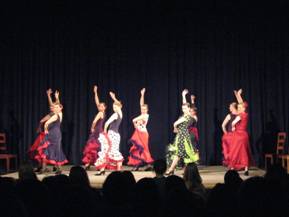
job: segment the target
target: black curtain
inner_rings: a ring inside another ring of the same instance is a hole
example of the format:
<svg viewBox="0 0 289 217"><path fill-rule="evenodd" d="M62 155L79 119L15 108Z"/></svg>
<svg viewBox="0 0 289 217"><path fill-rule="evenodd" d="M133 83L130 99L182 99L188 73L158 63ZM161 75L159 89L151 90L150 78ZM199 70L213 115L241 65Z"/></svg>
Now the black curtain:
<svg viewBox="0 0 289 217"><path fill-rule="evenodd" d="M289 111L288 83L289 79L289 37L287 9L289 4L285 1L275 1L273 5L258 5L248 1L193 1L189 3L182 1L158 1L108 1L100 2L96 5L80 4L68 1L28 1L20 1L16 7L13 2L6 2L2 8L0 52L0 95L1 99L0 114L0 128L8 134L11 151L18 153L20 160L28 159L27 151L36 136L36 128L41 117L48 113L46 89L50 88L61 91L61 101L64 106L64 118L62 126L64 151L72 164L81 163L82 151L88 136L91 123L97 111L94 102L92 89L94 84L98 84L100 98L109 105L107 113L110 116L112 102L108 94L110 90L114 91L123 103L124 118L120 130L122 138L121 149L124 156L128 155L129 146L127 142L133 131L132 118L139 114L139 93L142 86L147 88L146 98L150 111L150 120L148 126L150 137L150 147L154 158L164 157L166 145L173 140L172 125L181 113L181 90L187 87L196 97L196 103L198 108L201 158L203 164L220 164L222 159L221 144L221 124L228 111L228 105L234 100L233 89L243 88L245 100L249 102L249 131L252 152L257 165L262 165L264 152L273 151L277 131L284 131L288 133Z"/></svg>

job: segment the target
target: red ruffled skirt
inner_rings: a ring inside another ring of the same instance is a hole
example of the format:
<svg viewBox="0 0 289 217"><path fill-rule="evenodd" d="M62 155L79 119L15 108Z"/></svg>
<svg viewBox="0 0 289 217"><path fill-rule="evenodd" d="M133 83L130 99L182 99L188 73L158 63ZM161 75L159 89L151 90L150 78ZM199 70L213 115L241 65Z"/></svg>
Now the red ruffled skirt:
<svg viewBox="0 0 289 217"><path fill-rule="evenodd" d="M151 156L148 145L149 135L147 132L143 132L136 129L133 134L130 140L131 144L132 142L132 146L130 149L130 155L128 158L128 165L136 166L140 166L145 164L149 164L153 162L154 161L152 157Z"/></svg>

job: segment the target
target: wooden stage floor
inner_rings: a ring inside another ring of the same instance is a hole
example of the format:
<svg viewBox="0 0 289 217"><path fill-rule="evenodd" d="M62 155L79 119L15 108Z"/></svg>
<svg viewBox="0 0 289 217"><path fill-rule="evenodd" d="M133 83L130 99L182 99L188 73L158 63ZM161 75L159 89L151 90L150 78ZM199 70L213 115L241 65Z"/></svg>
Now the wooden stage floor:
<svg viewBox="0 0 289 217"><path fill-rule="evenodd" d="M208 188L212 188L213 187L218 183L223 183L224 181L224 174L225 174L227 170L228 169L222 166L197 166L199 167L199 171L203 180L204 185ZM105 180L105 179L110 172L108 171L103 175L99 176L95 176L96 171L92 169L91 171L87 171L90 180L91 186L97 188L101 188ZM246 179L253 176L263 176L265 173L265 171L255 167L254 168L250 168L249 175L247 177L242 174L245 172L241 171L239 173L242 179ZM154 177L154 175L153 171L134 171L133 174L136 180L138 180L145 177ZM18 174L19 173L15 172L13 173L9 173L1 176L4 177L14 177L12 178L18 179ZM53 172L39 175L37 175L40 181L41 180L45 177L55 175L52 173ZM68 175L71 166L65 166L61 169L63 169L63 174L64 174ZM179 170L175 172L175 175L182 176L183 172L183 170ZM125 170L129 170L132 168L128 167L124 167L123 169Z"/></svg>

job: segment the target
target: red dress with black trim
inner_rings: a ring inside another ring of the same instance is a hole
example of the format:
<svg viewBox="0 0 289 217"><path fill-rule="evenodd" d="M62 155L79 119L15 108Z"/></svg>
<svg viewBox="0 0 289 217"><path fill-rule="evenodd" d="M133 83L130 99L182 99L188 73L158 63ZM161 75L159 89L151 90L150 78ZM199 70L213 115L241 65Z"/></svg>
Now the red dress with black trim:
<svg viewBox="0 0 289 217"><path fill-rule="evenodd" d="M129 152L130 152L130 156L128 158L128 163L126 164L133 166L141 166L146 164L150 164L154 161L150 153L148 144L149 142L149 135L146 127L148 120L149 117L148 114L145 120L141 120L136 123L136 127L134 132L130 140L129 141L132 145Z"/></svg>

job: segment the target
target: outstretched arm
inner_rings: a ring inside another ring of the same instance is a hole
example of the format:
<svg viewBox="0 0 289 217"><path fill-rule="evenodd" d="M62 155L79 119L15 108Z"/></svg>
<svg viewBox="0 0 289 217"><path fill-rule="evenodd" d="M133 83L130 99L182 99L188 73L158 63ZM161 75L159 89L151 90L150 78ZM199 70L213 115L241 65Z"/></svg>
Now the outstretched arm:
<svg viewBox="0 0 289 217"><path fill-rule="evenodd" d="M182 102L183 104L187 103L186 96L188 94L188 90L186 89L185 88L182 92Z"/></svg>
<svg viewBox="0 0 289 217"><path fill-rule="evenodd" d="M114 102L121 103L117 98L116 99L115 93L111 92L109 92L111 97L112 98Z"/></svg>
<svg viewBox="0 0 289 217"><path fill-rule="evenodd" d="M144 87L142 90L141 88L141 93L140 102L140 106L143 106L145 104L144 99L144 97L146 89Z"/></svg>
<svg viewBox="0 0 289 217"><path fill-rule="evenodd" d="M60 100L59 97L60 93L57 89L55 92L55 102L60 104Z"/></svg>
<svg viewBox="0 0 289 217"><path fill-rule="evenodd" d="M100 103L97 91L97 86L95 85L93 90L95 95L95 101L97 107Z"/></svg>
<svg viewBox="0 0 289 217"><path fill-rule="evenodd" d="M237 100L237 101L239 104L244 102L242 96L241 95L242 93L242 89L237 90L239 91L234 90L234 94Z"/></svg>
<svg viewBox="0 0 289 217"><path fill-rule="evenodd" d="M50 87L46 92L47 94L49 106L50 108L53 104L53 102L51 97L52 91Z"/></svg>

